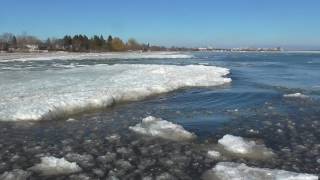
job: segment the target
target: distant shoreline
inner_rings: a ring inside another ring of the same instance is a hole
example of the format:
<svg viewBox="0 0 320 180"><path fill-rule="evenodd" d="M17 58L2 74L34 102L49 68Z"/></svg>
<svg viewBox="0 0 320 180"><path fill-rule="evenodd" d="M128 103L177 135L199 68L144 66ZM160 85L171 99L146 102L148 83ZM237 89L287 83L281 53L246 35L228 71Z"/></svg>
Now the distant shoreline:
<svg viewBox="0 0 320 180"><path fill-rule="evenodd" d="M175 51L171 50L166 50L168 51L124 51L116 52L118 51L102 52L93 52L95 51L89 52L82 52L62 51L17 51L13 52L7 51L0 51L0 56L7 55L21 55L25 54L26 55L30 55L35 54L33 55L59 54L63 55L64 54L120 54L139 53L143 54L154 53L173 53L186 52L184 53L193 52L215 52L220 53L218 52L234 53L238 53L236 52L243 53L251 53L249 52L256 53L270 53L268 52L275 53L320 53L320 50L290 50L272 51L274 50L266 51L258 51L250 50L252 51L241 50L235 51L211 50L179 50Z"/></svg>
<svg viewBox="0 0 320 180"><path fill-rule="evenodd" d="M83 60L98 59L102 60L107 59L133 59L137 58L152 59L156 59L163 58L167 59L188 58L193 58L195 55L191 53L249 53L257 53L255 54L264 53L287 53L316 54L320 54L320 51L263 51L265 52L259 51L228 51L224 52L214 51L149 51L145 52L140 51L110 52L77 52L55 51L50 51L48 52L4 52L0 53L0 62L21 61L36 61L59 60Z"/></svg>

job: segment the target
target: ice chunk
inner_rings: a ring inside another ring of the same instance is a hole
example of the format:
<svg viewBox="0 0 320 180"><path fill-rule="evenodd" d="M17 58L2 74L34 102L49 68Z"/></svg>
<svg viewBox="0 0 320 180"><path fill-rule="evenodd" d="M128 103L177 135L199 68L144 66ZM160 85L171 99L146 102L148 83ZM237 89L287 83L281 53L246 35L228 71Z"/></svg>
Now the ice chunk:
<svg viewBox="0 0 320 180"><path fill-rule="evenodd" d="M59 70L35 71L28 71L28 74L23 71L19 71L0 73L0 121L46 120L62 118L66 118L73 114L84 112L107 107L119 102L140 100L153 95L173 91L185 87L208 86L216 86L231 82L231 78L223 77L229 73L228 69L211 66L191 65L186 66L166 65L144 65L126 64L104 65L96 65Z"/></svg>
<svg viewBox="0 0 320 180"><path fill-rule="evenodd" d="M1 175L0 176L0 180L27 180L27 179L30 175L32 173L24 171L19 169L15 169L15 170L9 172L5 172Z"/></svg>
<svg viewBox="0 0 320 180"><path fill-rule="evenodd" d="M72 162L76 162L78 164L82 167L84 168L88 168L94 166L94 161L93 163L94 159L93 156L89 154L85 154L81 155L76 153L69 153L65 155L65 157L68 161Z"/></svg>
<svg viewBox="0 0 320 180"><path fill-rule="evenodd" d="M118 134L113 134L111 135L106 137L105 139L112 143L119 141L121 138Z"/></svg>
<svg viewBox="0 0 320 180"><path fill-rule="evenodd" d="M125 160L121 159L119 160L115 163L118 168L122 170L128 170L133 168L133 167L130 162L129 162Z"/></svg>
<svg viewBox="0 0 320 180"><path fill-rule="evenodd" d="M77 120L73 118L69 118L65 121L70 122L76 121Z"/></svg>
<svg viewBox="0 0 320 180"><path fill-rule="evenodd" d="M101 169L96 169L96 168L92 170L93 173L99 177L101 177L105 176L105 172Z"/></svg>
<svg viewBox="0 0 320 180"><path fill-rule="evenodd" d="M72 163L62 158L61 159L50 156L48 157L42 157L41 159L41 163L37 164L30 168L29 169L38 173L39 173L44 176L59 175L63 175L75 173L79 172L82 170L76 163Z"/></svg>
<svg viewBox="0 0 320 180"><path fill-rule="evenodd" d="M220 162L213 168L205 173L203 177L204 180L241 180L239 179L248 180L318 180L318 176L309 174L298 173L281 170L276 169L258 168L250 167L246 166L248 165L229 162Z"/></svg>
<svg viewBox="0 0 320 180"><path fill-rule="evenodd" d="M207 151L209 152L207 153L209 157L216 159L220 158L221 154L220 152L212 150L209 150L211 151Z"/></svg>
<svg viewBox="0 0 320 180"><path fill-rule="evenodd" d="M294 93L292 94L285 94L284 97L287 98L308 98L308 96L301 93Z"/></svg>
<svg viewBox="0 0 320 180"><path fill-rule="evenodd" d="M108 152L107 154L103 156L99 156L97 159L100 163L105 164L113 162L116 158L116 153L112 153Z"/></svg>
<svg viewBox="0 0 320 180"><path fill-rule="evenodd" d="M273 155L272 150L268 148L263 144L258 144L254 141L252 140L248 140L241 137L230 135L228 134L223 136L223 138L219 139L218 142L221 146L222 145L225 150L234 154L238 154L250 157L262 158L269 157Z"/></svg>
<svg viewBox="0 0 320 180"><path fill-rule="evenodd" d="M130 129L137 133L150 136L163 138L166 139L179 141L183 140L187 140L194 139L196 136L194 134L187 131L181 126L167 121L160 118L156 118L152 116L151 116L144 118L141 123L140 123L135 126L129 127L129 129Z"/></svg>

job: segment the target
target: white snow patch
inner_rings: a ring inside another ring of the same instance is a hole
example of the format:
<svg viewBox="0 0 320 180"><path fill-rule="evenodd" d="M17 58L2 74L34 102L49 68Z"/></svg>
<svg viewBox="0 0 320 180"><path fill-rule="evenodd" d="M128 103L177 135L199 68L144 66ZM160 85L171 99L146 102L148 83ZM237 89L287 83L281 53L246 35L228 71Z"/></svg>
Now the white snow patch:
<svg viewBox="0 0 320 180"><path fill-rule="evenodd" d="M193 65L184 66L168 65L143 65L125 64L107 65L103 64L60 70L32 71L19 71L0 73L0 121L46 120L50 120L60 118L66 118L71 115L95 109L107 107L118 102L140 100L152 95L169 92L184 87L207 86L218 86L226 83L230 83L232 79L223 77L229 73L229 69L211 66Z"/></svg>
<svg viewBox="0 0 320 180"><path fill-rule="evenodd" d="M187 131L181 126L167 121L160 118L156 118L152 116L150 116L143 119L142 122L134 126L128 128L135 132L140 134L167 139L173 140L177 141L194 139L196 137L194 134Z"/></svg>
<svg viewBox="0 0 320 180"><path fill-rule="evenodd" d="M318 180L318 176L310 174L298 173L281 170L275 169L260 168L248 167L247 165L243 164L228 162L219 162L215 167L208 171L203 175L203 179L206 180Z"/></svg>
<svg viewBox="0 0 320 180"><path fill-rule="evenodd" d="M218 142L221 146L222 145L225 150L234 154L238 154L250 157L259 157L257 158L269 157L273 155L272 150L267 148L264 144L258 144L254 141L252 140L248 140L241 137L231 135L227 134L228 135L224 135L223 138L219 139Z"/></svg>
<svg viewBox="0 0 320 180"><path fill-rule="evenodd" d="M305 99L303 98L308 98L308 96L301 93L295 93L291 94L285 94L284 97L287 98L300 98Z"/></svg>
<svg viewBox="0 0 320 180"><path fill-rule="evenodd" d="M38 173L39 173L44 176L61 175L63 175L75 173L82 171L82 169L75 163L74 162L72 163L62 158L61 159L50 156L51 157L42 157L41 159L41 163L37 164L30 168L29 169Z"/></svg>

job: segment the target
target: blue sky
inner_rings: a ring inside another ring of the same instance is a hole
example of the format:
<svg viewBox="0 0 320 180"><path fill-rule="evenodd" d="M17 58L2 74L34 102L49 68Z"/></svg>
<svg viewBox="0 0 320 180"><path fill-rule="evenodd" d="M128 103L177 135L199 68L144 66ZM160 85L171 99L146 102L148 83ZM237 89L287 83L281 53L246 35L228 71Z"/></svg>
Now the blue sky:
<svg viewBox="0 0 320 180"><path fill-rule="evenodd" d="M281 46L289 48L310 49L320 49L320 0L314 0L192 0L86 0L1 0L0 5L0 32L12 32L19 35L23 32L38 36L44 39L48 37L61 37L66 34L84 33L88 35L97 34L120 36L125 39L133 37L142 42L148 42L159 45L198 46L233 47L270 46Z"/></svg>

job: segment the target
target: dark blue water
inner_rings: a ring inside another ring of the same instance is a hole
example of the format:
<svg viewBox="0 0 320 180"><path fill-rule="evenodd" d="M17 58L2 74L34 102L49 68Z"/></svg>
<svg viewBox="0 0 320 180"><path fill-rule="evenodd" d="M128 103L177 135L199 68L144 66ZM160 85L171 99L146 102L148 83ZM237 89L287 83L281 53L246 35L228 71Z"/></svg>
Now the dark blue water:
<svg viewBox="0 0 320 180"><path fill-rule="evenodd" d="M57 156L62 156L66 153L64 141L68 141L74 152L92 154L96 157L107 152L116 152L117 148L124 147L131 149L137 148L132 142L139 141L138 146L151 148L158 147L164 151L147 158L156 158L169 156L174 150L185 152L187 148L191 150L195 157L202 157L201 149L195 148L210 142L214 143L225 134L231 134L244 137L260 139L277 154L277 158L270 162L241 159L233 159L237 162L243 162L254 166L284 169L297 172L320 173L320 53L227 53L195 52L192 59L162 59L110 60L106 61L98 60L86 60L78 61L74 60L33 62L15 62L15 66L25 67L32 63L32 70L39 70L57 68L56 64L74 64L78 65L127 63L148 64L172 64L179 65L196 64L221 66L231 70L232 83L221 87L203 88L188 88L146 99L142 101L116 105L102 111L78 115L74 117L77 121L68 124L63 120L59 121L35 123L1 123L1 153L2 161L8 164L0 166L0 172L14 168L24 169L34 164L33 156L39 153L47 153ZM197 143L190 144L155 141L140 142L135 135L128 131L128 127L136 124L149 115L162 118L182 125L188 130L195 133L198 137ZM199 160L200 167L188 166L182 168L186 174L194 179L216 162L204 163L204 160ZM105 137L115 133L121 135L122 141L115 144L105 142ZM28 160L23 163L10 162L10 157L16 153ZM301 93L309 97L306 98L285 98L284 94ZM155 174L169 170L156 164ZM134 153L130 155L142 162L146 157ZM86 140L94 140L95 144L86 145ZM35 146L41 146L40 150L29 150ZM92 173L89 168L85 173L93 177ZM2 63L1 66L11 66L11 63ZM129 174L125 173L118 175L122 177ZM126 158L119 155L116 158ZM108 171L115 167L111 166Z"/></svg>
<svg viewBox="0 0 320 180"><path fill-rule="evenodd" d="M306 111L316 109L320 93L320 54L302 53L204 53L200 53L194 53L195 58L191 59L169 60L151 60L135 63L153 63L185 65L186 64L197 64L222 66L231 69L230 77L233 79L232 84L217 88L203 88L183 90L165 95L164 98L150 100L146 102L151 109L154 105L155 108L148 110L153 114L181 123L186 127L196 132L201 136L206 136L214 133L216 127L232 119L243 119L258 115L260 113L276 113L280 116L304 116L307 114L300 114L295 110L303 107ZM301 93L311 97L307 99L295 98L290 99L284 98L284 94L290 94L293 93ZM141 103L135 103L136 106Z"/></svg>

